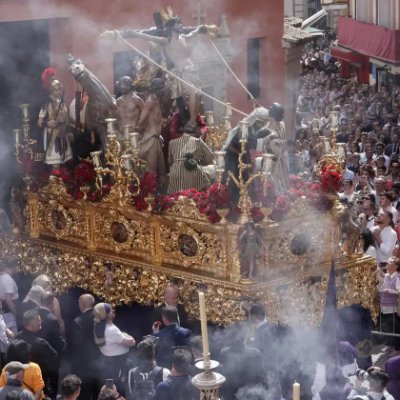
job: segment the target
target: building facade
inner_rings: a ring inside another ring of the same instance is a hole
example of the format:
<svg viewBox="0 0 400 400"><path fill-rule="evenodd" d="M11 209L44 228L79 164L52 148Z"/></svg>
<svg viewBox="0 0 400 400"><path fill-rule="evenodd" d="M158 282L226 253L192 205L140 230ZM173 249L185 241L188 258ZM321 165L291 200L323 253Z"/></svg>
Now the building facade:
<svg viewBox="0 0 400 400"><path fill-rule="evenodd" d="M285 98L284 50L281 43L283 32L283 2L278 1L252 0L244 2L217 0L211 2L199 1L187 2L164 0L156 2L145 2L137 0L115 0L111 2L104 0L6 0L0 2L0 24L26 24L36 21L43 22L42 28L48 39L46 45L41 41L42 51L48 61L42 64L49 64L57 68L59 79L63 81L66 87L65 100L72 101L76 84L67 69L66 56L70 52L75 57L80 57L108 88L113 92L116 64L120 54L132 52L125 44L117 41L107 41L100 38L101 32L107 29L133 28L142 29L154 26L153 13L170 5L186 26L192 26L203 23L219 25L224 20L229 29L229 43L220 40L220 45L227 48L226 57L239 80L253 92L257 102L261 105L268 107L275 101L283 102ZM206 90L216 96L221 95L221 100L230 102L238 109L246 113L252 110L253 105L246 93L230 73L214 73L217 56L209 46L204 49L205 56L205 64L210 66L212 61L213 71L204 75L214 79L214 83L207 83ZM10 38L4 41L4 46L21 47L24 43L14 43L19 38L10 34ZM132 38L132 44L143 50L149 50L149 44ZM32 42L25 45L30 48L39 44ZM241 115L233 115L234 120L238 120ZM27 93L36 90L31 88L26 88ZM207 102L207 109L215 106Z"/></svg>
<svg viewBox="0 0 400 400"><path fill-rule="evenodd" d="M349 7L349 18L340 17L338 21L338 47L333 50L333 55L342 61L343 73L346 77L356 73L361 83L389 85L395 83L400 84L400 0L350 0Z"/></svg>

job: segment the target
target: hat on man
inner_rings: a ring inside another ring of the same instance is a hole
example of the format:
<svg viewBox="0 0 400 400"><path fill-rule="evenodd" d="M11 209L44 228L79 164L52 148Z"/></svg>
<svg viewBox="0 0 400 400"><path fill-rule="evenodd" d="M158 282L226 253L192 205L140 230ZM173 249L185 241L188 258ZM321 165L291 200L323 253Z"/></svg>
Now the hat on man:
<svg viewBox="0 0 400 400"><path fill-rule="evenodd" d="M24 364L20 362L16 361L13 361L9 363L4 367L5 372L9 375L14 375L18 373L19 372L23 371L29 367L29 365L28 364Z"/></svg>

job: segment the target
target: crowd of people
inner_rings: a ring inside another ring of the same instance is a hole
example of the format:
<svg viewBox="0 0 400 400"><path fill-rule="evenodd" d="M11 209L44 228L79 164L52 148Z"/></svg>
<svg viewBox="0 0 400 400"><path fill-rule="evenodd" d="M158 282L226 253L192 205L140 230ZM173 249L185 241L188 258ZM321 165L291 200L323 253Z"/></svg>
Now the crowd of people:
<svg viewBox="0 0 400 400"><path fill-rule="evenodd" d="M80 314L71 321L65 323L60 311L60 302L52 292L51 281L45 274L35 277L26 296L20 301L19 288L13 277L16 270L15 260L9 258L1 265L0 282L0 298L3 309L0 319L1 364L0 387L0 399L41 399L158 400L194 400L200 398L199 389L192 384L192 378L200 372L194 365L204 357L197 322L187 318L184 305L180 303L179 288L174 282L165 287L163 303L152 311L152 325L148 327L148 335L136 338L120 329L115 322L115 310L110 304L99 302L89 293L81 294L78 301ZM232 324L224 329L209 326L212 357L220 362L219 372L227 379L220 389L220 397L225 400L255 400L291 398L293 381L304 373L304 367L299 360L301 351L297 340L282 327L277 327L267 322L264 305L243 303L244 322ZM386 362L387 372L377 367L362 371L357 369L357 350L348 342L342 341L339 346L339 356L345 381L344 393L351 398L366 394L378 399L379 394L390 400L391 396L386 390L387 385L394 397L398 399L396 357ZM321 367L317 362L315 379L314 371L308 376L309 388L303 388L302 397L318 399L327 381L320 377ZM132 314L133 323L143 323L141 319ZM316 337L309 336L314 351ZM350 384L350 377L357 374L355 383ZM389 261L388 272L394 269Z"/></svg>
<svg viewBox="0 0 400 400"><path fill-rule="evenodd" d="M381 296L381 312L380 327L383 331L399 333L398 301L400 284L398 272L400 267L398 242L400 230L398 218L400 206L400 145L399 141L400 129L400 86L392 85L387 87L380 83L372 85L358 83L355 75L350 79L343 79L339 73L327 71L331 52L327 48L319 52L321 57L313 57L314 64L308 63L300 82L297 100L296 131L294 140L288 142L289 160L291 173L301 175L314 174L318 162L326 150L326 142L321 137L327 138L331 145L345 143L346 160L340 196L341 202L351 209L358 218L361 230L360 239L360 251L375 258L377 263L377 274ZM335 110L337 117L337 131L332 128L332 114ZM343 239L345 239L347 226L343 226Z"/></svg>
<svg viewBox="0 0 400 400"><path fill-rule="evenodd" d="M199 391L192 383L192 377L199 373L194 364L203 358L201 337L194 333L198 333L197 323L188 319L183 305L179 303L179 288L174 282L167 285L164 292L164 302L152 311L153 324L147 328L149 334L137 339L122 330L115 324L115 310L110 304L99 302L89 293L81 294L78 302L80 313L72 322L64 323L58 298L53 294L50 279L45 274L34 278L25 299L19 299L19 289L13 277L16 271L16 260L9 258L2 263L0 277L0 298L3 309L0 319L0 335L2 372L0 376L0 399L78 399L91 399L190 400L199 399ZM267 351L266 341L272 342L273 327L265 320L265 311L262 305L254 304L248 311L248 321L244 324L235 324L218 333L211 342L215 357L221 362L220 371L228 379L220 390L224 399L248 399L247 388L262 390L272 389L271 372L277 371L273 354Z"/></svg>

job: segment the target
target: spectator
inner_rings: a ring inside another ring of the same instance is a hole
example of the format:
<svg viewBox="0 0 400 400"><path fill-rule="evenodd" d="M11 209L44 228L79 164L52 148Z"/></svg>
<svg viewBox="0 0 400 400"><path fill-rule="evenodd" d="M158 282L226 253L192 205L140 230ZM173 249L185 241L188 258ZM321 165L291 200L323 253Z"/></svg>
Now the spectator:
<svg viewBox="0 0 400 400"><path fill-rule="evenodd" d="M368 391L365 387L362 387L361 385L364 379L357 377L354 387L349 394L348 399L353 399L353 400L361 395L366 395L368 399L376 399L395 400L386 390L386 386L389 380L389 375L380 368L374 367L370 367L367 371L367 379L369 383L369 387ZM365 370L363 374L360 375L365 375Z"/></svg>
<svg viewBox="0 0 400 400"><path fill-rule="evenodd" d="M84 294L79 297L79 308L82 314L73 320L72 331L71 356L72 371L78 375L81 379L81 392L79 398L83 400L97 399L101 386L98 380L100 372L97 364L100 355L100 351L94 340L93 329L94 331L94 316L93 309L95 302L94 297L90 294Z"/></svg>
<svg viewBox="0 0 400 400"><path fill-rule="evenodd" d="M17 263L16 259L10 258L5 258L2 263L0 267L0 301L2 302L3 316L5 322L8 329L10 329L13 333L17 334L16 313L16 305L15 303L18 298L18 289L16 284L12 276L16 272Z"/></svg>
<svg viewBox="0 0 400 400"><path fill-rule="evenodd" d="M74 400L78 399L80 393L81 387L81 382L80 378L75 375L68 375L61 381L60 386L60 391L59 389L60 394L61 395L57 396L57 400Z"/></svg>
<svg viewBox="0 0 400 400"><path fill-rule="evenodd" d="M37 310L27 310L23 316L23 330L17 334L16 338L23 340L31 345L31 361L38 364L40 366L45 384L45 393L51 396L57 394L58 372L59 363L56 350L45 340L41 338L39 333L41 329L41 319Z"/></svg>
<svg viewBox="0 0 400 400"><path fill-rule="evenodd" d="M385 332L396 333L400 333L399 320L398 322L397 309L398 299L400 288L400 276L398 272L400 268L400 260L395 257L390 257L386 267L387 271L384 276L379 288L381 295L380 299L381 309L381 330Z"/></svg>
<svg viewBox="0 0 400 400"><path fill-rule="evenodd" d="M363 253L376 259L376 254L375 243L374 238L371 231L367 228L366 228L361 231L360 236L360 246Z"/></svg>
<svg viewBox="0 0 400 400"><path fill-rule="evenodd" d="M392 200L393 200L391 192L382 192L384 193L380 194L379 199L380 207L379 212L385 211L391 213L393 218L393 223L396 224L398 220L398 211L394 208L392 204Z"/></svg>
<svg viewBox="0 0 400 400"><path fill-rule="evenodd" d="M153 335L159 338L156 354L157 363L161 366L168 368L171 367L171 360L175 346L188 346L188 342L192 332L191 330L178 326L178 312L176 307L172 306L168 306L163 309L162 314L162 321L164 328L160 330L160 323L156 322L152 325Z"/></svg>
<svg viewBox="0 0 400 400"><path fill-rule="evenodd" d="M236 394L241 387L252 385L266 385L266 372L263 365L263 359L259 350L248 346L244 343L245 339L245 331L242 323L236 323L227 328L226 333L229 345L221 350L221 366L222 374L226 377L226 382L222 385L221 390L222 397L228 399L234 399Z"/></svg>
<svg viewBox="0 0 400 400"><path fill-rule="evenodd" d="M22 383L24 379L24 372L27 367L26 365L16 361L14 361L7 364L4 369L6 376L6 385L0 388L0 400L5 400L9 392L13 391L17 391L19 393L21 400L34 400L34 398L30 391L27 390L22 387Z"/></svg>
<svg viewBox="0 0 400 400"><path fill-rule="evenodd" d="M173 354L172 359L172 363L171 374L168 379L162 382L157 385L156 392L153 400L197 400L199 397L199 392L191 383L192 378L189 373L192 360L190 352L184 349L176 349Z"/></svg>
<svg viewBox="0 0 400 400"><path fill-rule="evenodd" d="M372 231L374 238L376 246L377 260L378 264L381 268L385 269L389 259L392 255L397 241L397 234L393 227L393 217L391 213L386 211L381 211L376 219L376 225Z"/></svg>
<svg viewBox="0 0 400 400"><path fill-rule="evenodd" d="M39 286L32 286L24 300L17 307L17 325L19 330L23 328L22 320L23 316L26 311L34 309L38 309L41 305L41 301L42 297L45 292L44 289Z"/></svg>
<svg viewBox="0 0 400 400"><path fill-rule="evenodd" d="M129 400L151 400L152 396L154 393L155 389L159 383L167 379L171 372L169 369L161 367L156 364L154 344L150 339L145 339L137 345L137 366L128 372L127 387L126 394Z"/></svg>
<svg viewBox="0 0 400 400"><path fill-rule="evenodd" d="M7 353L7 362L11 362L15 361L26 365L23 382L23 388L31 392L36 400L42 399L43 393L43 389L45 385L42 377L42 373L39 365L30 361L31 353L31 346L25 341L17 339L12 342L9 347ZM6 386L6 372L4 367L0 377L0 387Z"/></svg>
<svg viewBox="0 0 400 400"><path fill-rule="evenodd" d="M32 285L33 286L39 286L43 288L45 292L52 292L52 284L50 279L47 275L41 274L33 280ZM65 332L65 325L61 314L61 310L59 302L57 298L58 297L53 297L53 303L50 307L50 309L57 318L60 326L61 333L64 334Z"/></svg>
<svg viewBox="0 0 400 400"><path fill-rule="evenodd" d="M153 322L162 322L162 311L164 307L171 306L176 307L178 311L178 318L177 322L179 326L186 328L190 328L189 323L187 319L186 313L183 305L179 303L179 287L175 284L171 283L166 286L164 293L164 303L159 306L154 310L153 317ZM164 326L161 323L160 327Z"/></svg>
<svg viewBox="0 0 400 400"><path fill-rule="evenodd" d="M133 337L122 331L113 323L115 317L115 313L111 305L104 303L99 303L94 308L94 334L95 342L99 347L101 353L100 366L103 379L113 379L118 391L123 392L124 386L122 383L126 368L126 361L129 349L135 345L135 341Z"/></svg>
<svg viewBox="0 0 400 400"><path fill-rule="evenodd" d="M42 328L40 334L41 337L48 341L48 342L57 352L59 357L60 357L66 346L65 340L61 333L59 322L57 318L51 310L52 306L54 303L54 295L50 292L45 292L42 297L41 306L39 309L39 314L42 320Z"/></svg>

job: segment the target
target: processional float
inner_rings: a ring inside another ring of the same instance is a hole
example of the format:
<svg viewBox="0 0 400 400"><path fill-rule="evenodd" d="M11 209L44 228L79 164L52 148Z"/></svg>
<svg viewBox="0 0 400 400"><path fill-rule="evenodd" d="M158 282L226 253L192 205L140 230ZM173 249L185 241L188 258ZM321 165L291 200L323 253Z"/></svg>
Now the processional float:
<svg viewBox="0 0 400 400"><path fill-rule="evenodd" d="M340 224L348 209L339 202L335 189L322 194L321 185L308 191L300 190L290 198L290 208L278 218L271 218L279 209L276 203L272 205L265 202L271 172L272 154L261 154L261 170L255 171L241 159L247 147L246 125L242 125L241 148L238 177L231 176L240 191L239 206L241 213L234 223L229 218L230 209L223 202L216 205L217 218L211 223L208 214L200 211L195 196L179 195L166 207L160 207L160 203L171 201L170 197L157 197L155 192L143 186L139 172L143 165L139 158L137 133L126 129L116 130L114 119L108 119L108 145L104 155L99 152L91 153L92 159L87 168L91 168L96 187L103 195L93 201L90 185L82 184L74 197L60 175L51 175L47 183L38 188L31 173L26 171L27 225L24 233L1 239L4 253L17 256L23 272L50 274L57 291L62 292L71 287L82 287L116 305L135 302L149 306L161 300L166 282L173 280L179 284L184 303L192 316L198 315L198 290L205 291L209 320L221 324L242 318L241 303L251 300L265 304L268 318L274 322L291 323L300 315L312 324L317 324L322 316L330 263L333 258L336 263L339 306L359 304L371 311L373 317L378 314L374 262L355 250L353 236L349 232L344 245L338 246L342 239ZM246 259L242 258L240 240L247 223L256 217L256 228L261 240L260 252L257 256L257 276L250 280L246 273ZM221 138L230 128L229 110L220 125L215 124L213 114L208 114L208 142L215 150L218 177L213 189L218 190L223 174L224 160ZM344 166L344 149L322 137L321 148L324 155L320 164L320 175L340 171ZM34 162L33 140L29 136L28 105L23 105L23 132L15 130L17 158ZM261 200L254 201L249 190L252 180L262 192ZM132 198L141 198L141 211L132 206ZM310 199L319 204L321 192L327 208L316 207Z"/></svg>

